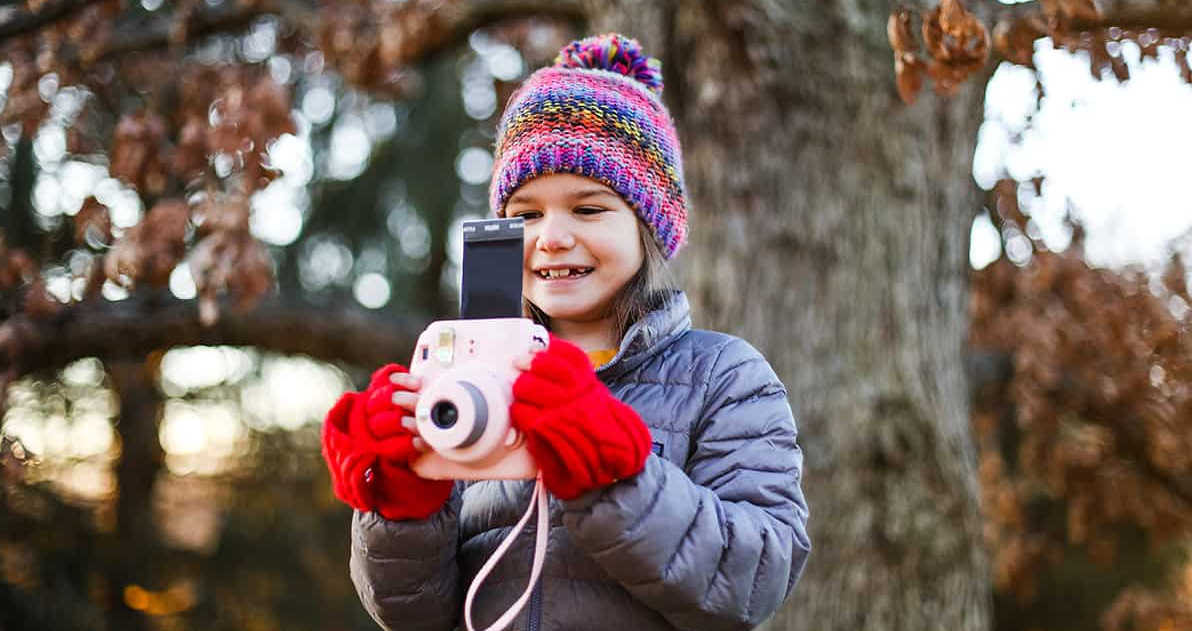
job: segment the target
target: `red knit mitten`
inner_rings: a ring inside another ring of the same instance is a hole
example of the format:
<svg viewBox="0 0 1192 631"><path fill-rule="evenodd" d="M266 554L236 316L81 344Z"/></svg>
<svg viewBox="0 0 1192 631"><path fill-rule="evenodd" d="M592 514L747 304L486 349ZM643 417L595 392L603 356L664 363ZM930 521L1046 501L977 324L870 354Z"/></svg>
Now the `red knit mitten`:
<svg viewBox="0 0 1192 631"><path fill-rule="evenodd" d="M587 492L639 473L651 451L651 437L648 429L633 409L617 400L597 378L587 355L579 347L551 335L549 347L535 355L529 369L515 381L510 412L514 425L526 435L527 447L541 470L543 482L549 491L561 500L573 499Z"/></svg>
<svg viewBox="0 0 1192 631"><path fill-rule="evenodd" d="M389 376L396 372L406 372L405 367L389 364L375 372L368 388L362 393L345 393L327 414L322 432L323 454L329 468L335 494L341 501L361 511L376 511L388 520L423 519L438 511L450 495L453 485L451 481L426 480L417 476L409 467L409 462L419 454L412 444L414 434L401 426L401 417L407 413L392 403L392 393L400 389L389 381Z"/></svg>

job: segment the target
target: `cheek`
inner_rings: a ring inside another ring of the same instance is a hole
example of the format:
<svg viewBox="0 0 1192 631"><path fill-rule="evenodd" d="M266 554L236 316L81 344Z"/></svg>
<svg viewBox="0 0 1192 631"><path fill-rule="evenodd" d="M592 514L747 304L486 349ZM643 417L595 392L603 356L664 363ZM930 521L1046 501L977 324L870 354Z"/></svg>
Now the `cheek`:
<svg viewBox="0 0 1192 631"><path fill-rule="evenodd" d="M627 277L635 274L644 262L644 257L636 233L616 243L616 259L618 263L617 267L621 274Z"/></svg>
<svg viewBox="0 0 1192 631"><path fill-rule="evenodd" d="M596 254L606 266L622 273L627 269L630 276L637 271L644 259L637 230L637 218L627 210L623 215L618 214L616 220L604 225L598 233L592 235L592 247L597 250Z"/></svg>
<svg viewBox="0 0 1192 631"><path fill-rule="evenodd" d="M627 259L632 261L631 267L634 274L645 264L645 257L636 234L630 242L629 251L627 255Z"/></svg>

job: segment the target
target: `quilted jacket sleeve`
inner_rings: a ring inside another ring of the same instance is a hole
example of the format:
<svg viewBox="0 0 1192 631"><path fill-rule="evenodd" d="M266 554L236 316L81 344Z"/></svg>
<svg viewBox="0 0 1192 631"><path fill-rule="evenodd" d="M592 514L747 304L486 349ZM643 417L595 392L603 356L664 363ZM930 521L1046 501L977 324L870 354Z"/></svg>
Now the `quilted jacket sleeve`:
<svg viewBox="0 0 1192 631"><path fill-rule="evenodd" d="M708 631L752 629L774 613L788 596L803 569L811 547L806 526L808 511L800 485L802 461L794 419L784 388L764 358L746 342L734 338L722 348L711 371L702 416L693 426L692 453L686 471L652 454L641 474L565 503L565 523L574 540L634 596L681 629Z"/></svg>
<svg viewBox="0 0 1192 631"><path fill-rule="evenodd" d="M459 570L456 558L458 546L458 519L462 488L457 484L444 508L426 520L390 521L375 513L356 511L352 520L350 574L364 608L381 627L390 631L446 631L454 628L462 605Z"/></svg>

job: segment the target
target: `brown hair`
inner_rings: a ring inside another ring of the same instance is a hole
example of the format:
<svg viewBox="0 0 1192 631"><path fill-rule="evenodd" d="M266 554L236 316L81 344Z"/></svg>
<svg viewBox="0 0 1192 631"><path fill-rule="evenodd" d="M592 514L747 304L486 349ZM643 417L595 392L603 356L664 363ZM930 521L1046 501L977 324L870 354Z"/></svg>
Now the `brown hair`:
<svg viewBox="0 0 1192 631"><path fill-rule="evenodd" d="M660 308L677 288L677 281L668 266L664 255L647 225L638 218L636 222L639 242L643 251L643 262L639 269L622 288L613 299L608 313L613 316L618 344L630 327L649 313ZM527 299L523 298L525 311L531 320L551 330L550 317L542 310Z"/></svg>

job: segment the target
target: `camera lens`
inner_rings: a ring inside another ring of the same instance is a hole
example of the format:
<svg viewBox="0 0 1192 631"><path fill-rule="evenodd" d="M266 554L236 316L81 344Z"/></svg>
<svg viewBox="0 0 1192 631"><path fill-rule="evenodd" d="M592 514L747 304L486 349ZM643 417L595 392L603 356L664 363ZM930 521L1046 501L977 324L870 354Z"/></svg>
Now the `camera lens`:
<svg viewBox="0 0 1192 631"><path fill-rule="evenodd" d="M433 423L440 429L449 429L455 425L458 420L458 410L454 403L447 401L440 401L435 403L430 412L430 417Z"/></svg>

